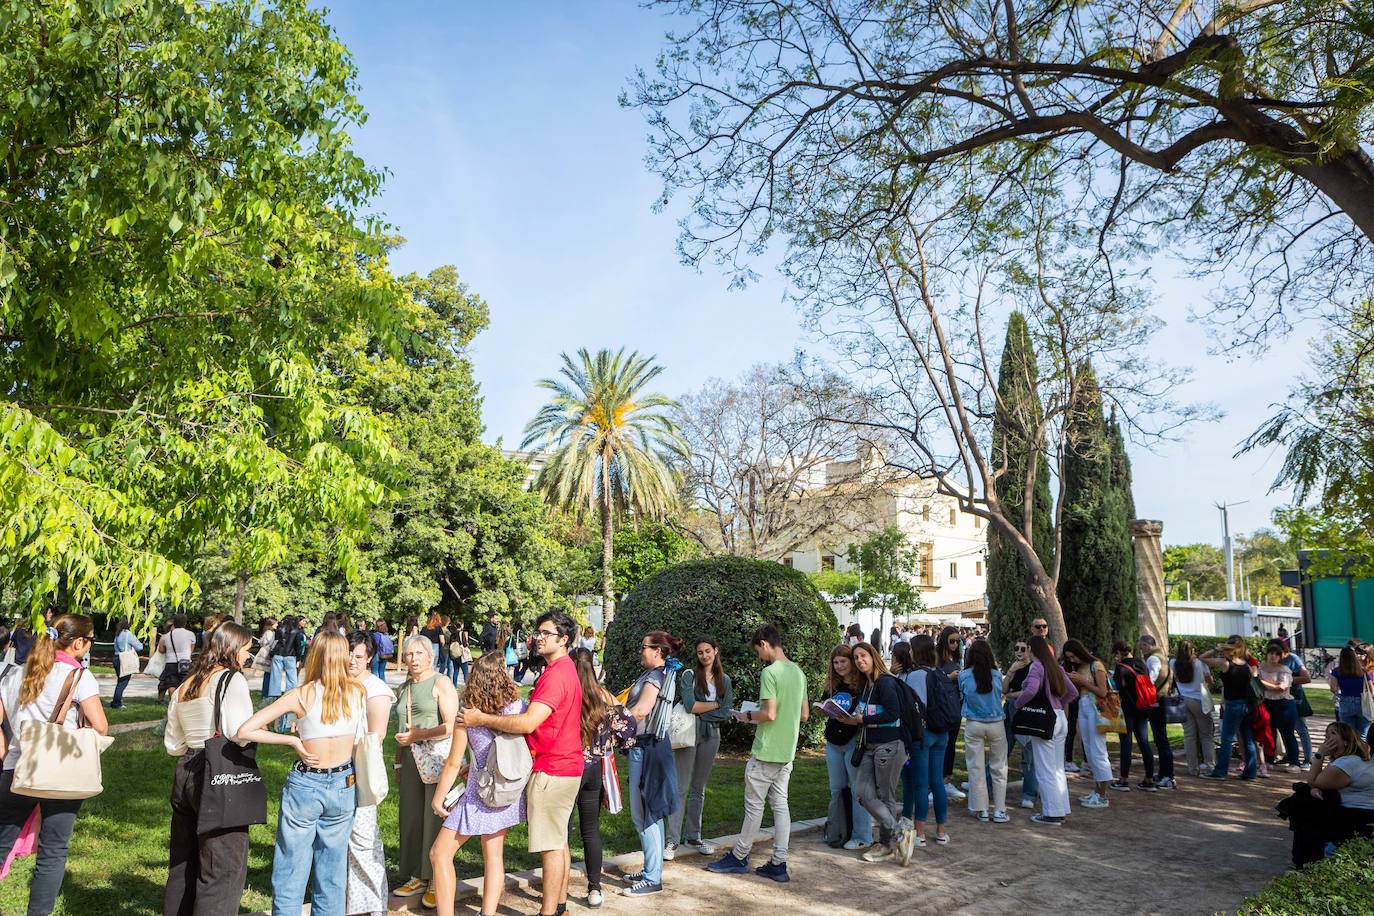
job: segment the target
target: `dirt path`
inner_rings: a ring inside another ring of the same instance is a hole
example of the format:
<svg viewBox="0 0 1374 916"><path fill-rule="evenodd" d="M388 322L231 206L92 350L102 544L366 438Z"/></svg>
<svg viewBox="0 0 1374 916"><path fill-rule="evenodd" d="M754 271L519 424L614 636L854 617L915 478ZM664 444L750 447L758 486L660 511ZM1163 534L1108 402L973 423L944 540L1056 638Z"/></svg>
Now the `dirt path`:
<svg viewBox="0 0 1374 916"><path fill-rule="evenodd" d="M754 876L721 876L704 872L701 857L687 857L666 865L664 893L645 900L631 900L615 895L623 881L607 880L604 913L783 914L985 914L1003 912L1065 914L1182 914L1233 913L1242 900L1288 866L1290 842L1286 824L1273 815L1272 806L1285 794L1297 774L1282 773L1253 783L1187 779L1174 791L1111 793L1112 808L1100 812L1076 808L1064 828L1044 828L1028 822L1029 811L1016 808L1011 825L980 824L967 816L963 807L951 807L951 845L922 848L907 870L891 863L873 865L861 862L854 853L827 848L815 829L793 838L790 883L779 884ZM538 913L537 887L524 882L507 892L501 913ZM570 910L585 912L583 878L574 874ZM1088 781L1070 777L1073 797L1087 793ZM475 897L460 901L458 914L477 913ZM762 864L769 842L758 842L752 864Z"/></svg>

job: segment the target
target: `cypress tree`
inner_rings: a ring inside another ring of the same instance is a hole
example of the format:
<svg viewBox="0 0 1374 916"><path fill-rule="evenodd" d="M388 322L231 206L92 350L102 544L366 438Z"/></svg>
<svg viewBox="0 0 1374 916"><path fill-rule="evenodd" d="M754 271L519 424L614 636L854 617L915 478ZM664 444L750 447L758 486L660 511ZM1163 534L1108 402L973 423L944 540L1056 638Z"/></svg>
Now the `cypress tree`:
<svg viewBox="0 0 1374 916"><path fill-rule="evenodd" d="M993 422L992 457L995 468L1006 462L1006 471L995 481L995 494L1014 522L1019 522L1029 456L1040 444L1029 440L1044 416L1038 390L1038 369L1034 347L1025 318L1019 311L1011 313L999 370L998 389L1001 405ZM992 644L999 660L1010 660L1015 641L1028 633L1030 621L1042 613L1027 587L1027 566L1013 543L991 526L988 531L987 562L988 617ZM1043 565L1048 569L1053 561L1054 539L1048 463L1042 456L1037 465L1032 502L1032 541Z"/></svg>
<svg viewBox="0 0 1374 916"><path fill-rule="evenodd" d="M1079 639L1100 657L1106 657L1115 639L1135 640L1138 630L1136 580L1131 528L1134 506L1130 488L1129 464L1120 430L1114 421L1109 425L1104 417L1102 395L1090 365L1080 367L1077 398L1066 419L1066 449L1062 469L1064 476L1060 570L1058 592L1070 637Z"/></svg>

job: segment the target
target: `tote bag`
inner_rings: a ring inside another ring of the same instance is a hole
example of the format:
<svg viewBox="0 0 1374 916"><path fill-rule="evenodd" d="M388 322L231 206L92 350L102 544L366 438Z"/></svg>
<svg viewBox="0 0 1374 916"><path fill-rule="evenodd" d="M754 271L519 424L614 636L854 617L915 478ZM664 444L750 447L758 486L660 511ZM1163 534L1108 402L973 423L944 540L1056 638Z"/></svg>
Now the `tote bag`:
<svg viewBox="0 0 1374 916"><path fill-rule="evenodd" d="M1013 734L1046 740L1052 737L1056 721L1055 710L1050 704L1044 684L1042 684L1030 701L1015 711L1012 721Z"/></svg>
<svg viewBox="0 0 1374 916"><path fill-rule="evenodd" d="M150 657L147 664L142 672L145 676L160 677L165 667L166 661L165 656L160 650L156 650Z"/></svg>
<svg viewBox="0 0 1374 916"><path fill-rule="evenodd" d="M127 649L119 652L117 657L118 665L119 678L131 676L139 673L139 657L136 651L132 649Z"/></svg>
<svg viewBox="0 0 1374 916"><path fill-rule="evenodd" d="M389 785L382 747L382 740L376 735L365 731L355 744L353 756L357 793L357 803L359 807L373 806L381 803L388 795ZM364 729L367 717L363 717Z"/></svg>
<svg viewBox="0 0 1374 916"><path fill-rule="evenodd" d="M75 682L82 671L74 668L68 677L50 718L46 721L25 720L19 727L21 753L14 771L12 792L30 797L56 799L86 799L103 792L101 755L114 740L84 725L84 717L78 712L78 728L69 731L63 723L71 704Z"/></svg>
<svg viewBox="0 0 1374 916"><path fill-rule="evenodd" d="M601 758L602 776L603 780L601 800L603 805L611 815L618 814L622 809L623 803L616 762L613 754L607 754Z"/></svg>
<svg viewBox="0 0 1374 916"><path fill-rule="evenodd" d="M222 702L232 678L240 674L226 671L218 682L214 700L214 735L205 742L203 751L205 762L201 779L201 799L197 819L197 833L201 834L267 823L267 789L256 762L256 744L242 746L222 735Z"/></svg>

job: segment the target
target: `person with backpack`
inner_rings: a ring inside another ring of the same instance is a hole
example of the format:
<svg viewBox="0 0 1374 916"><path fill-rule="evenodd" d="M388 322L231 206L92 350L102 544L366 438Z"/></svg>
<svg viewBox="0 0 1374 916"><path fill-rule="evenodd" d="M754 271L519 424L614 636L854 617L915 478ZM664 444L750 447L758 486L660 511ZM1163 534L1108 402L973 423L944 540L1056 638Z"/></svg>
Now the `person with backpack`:
<svg viewBox="0 0 1374 916"><path fill-rule="evenodd" d="M287 615L282 620L276 632L269 656L271 660L270 681L271 695L263 697L269 704L298 687L298 663L304 656L306 649L306 641L299 616ZM288 730L292 716L286 714L271 726L274 730L283 734Z"/></svg>
<svg viewBox="0 0 1374 916"><path fill-rule="evenodd" d="M345 896L345 913L349 916L382 916L387 910L389 897L385 851L379 831L377 804L359 804L356 809L348 844L347 877ZM375 635L360 628L349 632L348 675L364 687L366 708L364 731L384 743L396 695L384 681L372 673L376 647Z"/></svg>
<svg viewBox="0 0 1374 916"><path fill-rule="evenodd" d="M720 744L720 725L733 719L733 686L722 666L718 644L712 637L697 637L694 649L697 662L693 669L685 669L680 676L678 703L685 711L695 716L696 741L694 745L673 750L678 787L679 807L668 816L664 859L672 860L682 839L684 816L686 821L686 844L703 855L714 855L716 847L702 839L702 820L707 785Z"/></svg>
<svg viewBox="0 0 1374 916"><path fill-rule="evenodd" d="M1240 778L1247 781L1257 778L1258 761L1256 744L1252 726L1253 707L1258 705L1252 687L1252 670L1248 662L1248 648L1242 636L1234 635L1217 647L1204 653L1198 659L1217 672L1222 685L1221 743L1213 771L1200 774L1206 778L1225 779L1229 765L1234 741L1238 738L1242 741L1244 750L1244 766Z"/></svg>
<svg viewBox="0 0 1374 916"><path fill-rule="evenodd" d="M566 901L571 868L568 834L571 816L583 778L584 763L580 724L583 703L582 684L568 650L573 649L578 630L576 622L563 611L548 611L536 619L533 639L545 669L534 686L526 712L502 717L468 707L460 711L458 725L485 726L504 733L524 736L533 762L527 789L528 811L528 852L540 855L543 872L541 915L546 916L559 912L559 902Z"/></svg>
<svg viewBox="0 0 1374 916"><path fill-rule="evenodd" d="M948 818L948 797L943 779L945 748L961 722L961 703L956 688L938 668L935 642L926 634L914 636L907 649L910 656L910 669L901 679L903 686L910 690L922 715L922 733L909 741L910 759L903 785L903 818L909 820L911 828L902 832L896 852L900 864L908 865L916 848L925 847L927 839L926 820L933 802L936 825L935 842L943 845L951 841L946 829Z"/></svg>
<svg viewBox="0 0 1374 916"><path fill-rule="evenodd" d="M827 842L832 843L831 830L841 831L832 844L852 851L865 849L872 844L872 817L859 802L857 794L858 767L851 759L858 739L859 727L833 717L827 717L824 730L827 770L832 814L827 820ZM832 648L822 703L831 699L847 714L852 715L859 701L861 680L853 663L853 647L845 643ZM837 807L846 797L848 801L846 817Z"/></svg>
<svg viewBox="0 0 1374 916"><path fill-rule="evenodd" d="M957 689L959 673L962 669L963 643L959 630L951 625L942 628L936 643L937 668ZM952 778L959 730L961 723L956 723L946 743L942 768L942 779L947 797L956 800L965 800L965 793L952 783ZM958 708L962 709L961 699Z"/></svg>
<svg viewBox="0 0 1374 916"><path fill-rule="evenodd" d="M906 837L897 835L900 804L897 798L897 789L908 754L900 723L901 693L903 686L887 669L877 648L867 642L853 646L853 664L861 680L860 696L853 715L840 721L859 727L859 743L851 758L857 761L858 776L857 793L860 804L870 813L878 828L877 841L861 855L863 860L871 863L893 858L898 840Z"/></svg>
<svg viewBox="0 0 1374 916"><path fill-rule="evenodd" d="M1061 653L1067 675L1079 692L1078 711L1078 733L1081 737L1085 760L1084 766L1089 770L1095 783L1093 792L1079 800L1084 808L1098 809L1109 807L1107 791L1112 775L1105 734L1098 727L1097 700L1106 698L1110 691L1106 668L1078 639L1070 639L1065 642Z"/></svg>
<svg viewBox="0 0 1374 916"><path fill-rule="evenodd" d="M991 647L985 640L979 638L972 641L966 653L965 665L959 676L963 704L962 713L967 722L965 729L965 754L969 783L969 809L981 822L1007 823L1010 819L1006 812L1007 746L1002 703L1002 676ZM991 783L991 802L988 791L989 779Z"/></svg>
<svg viewBox="0 0 1374 916"><path fill-rule="evenodd" d="M385 620L377 619L371 634L374 646L374 651L371 666L371 673L385 684L387 664L395 656L395 644L389 633L389 627Z"/></svg>
<svg viewBox="0 0 1374 916"><path fill-rule="evenodd" d="M1158 703L1154 683L1144 662L1134 657L1132 644L1119 639L1113 646L1114 668L1113 679L1121 701L1123 720L1127 728L1120 736L1119 778L1111 783L1110 788L1119 791L1130 791L1129 775L1131 764L1133 739L1138 743L1145 770L1145 779L1136 787L1142 791L1153 792L1158 789L1155 779L1155 760L1149 737L1149 709Z"/></svg>
<svg viewBox="0 0 1374 916"><path fill-rule="evenodd" d="M1028 673L1031 660L1028 643L1029 636L1023 636L1016 641L1014 648L1014 660L1004 674L1003 683L1005 724L1009 751L1013 744L1020 748L1022 779L1020 804L1023 809L1034 809L1038 801L1038 784L1033 753L1028 736L1014 733L1012 721L1016 700L1019 696Z"/></svg>
<svg viewBox="0 0 1374 916"><path fill-rule="evenodd" d="M495 729L470 724L455 728L450 752L435 787L432 804L434 813L444 820L429 853L433 875L434 894L439 916L453 916L455 911L456 877L454 857L470 837L480 837L484 870L480 914L497 914L505 888L504 843L508 830L526 819L526 800L523 793L515 802L497 809L486 806L479 795L476 774L485 767L496 740ZM500 653L486 653L474 662L462 696L465 706L496 717L512 716L525 712L525 705ZM472 761L465 789L453 803L446 798L467 763L464 756L470 749Z"/></svg>
<svg viewBox="0 0 1374 916"><path fill-rule="evenodd" d="M1061 826L1071 810L1066 775L1063 769L1063 748L1067 732L1066 708L1079 693L1057 662L1045 637L1033 636L1027 642L1033 660L1016 704L1017 711L1023 709L1040 695L1044 696L1054 717L1052 730L1048 739L1031 733L1031 745L1035 758L1039 784L1041 811L1030 819L1035 823L1050 826Z"/></svg>
<svg viewBox="0 0 1374 916"><path fill-rule="evenodd" d="M1167 713L1163 703L1158 702L1158 698L1166 696L1170 691L1173 681L1167 658L1153 637L1143 633L1138 640L1138 649L1155 690L1156 703L1145 711L1158 761L1156 786L1162 789L1175 789L1173 752L1167 734Z"/></svg>

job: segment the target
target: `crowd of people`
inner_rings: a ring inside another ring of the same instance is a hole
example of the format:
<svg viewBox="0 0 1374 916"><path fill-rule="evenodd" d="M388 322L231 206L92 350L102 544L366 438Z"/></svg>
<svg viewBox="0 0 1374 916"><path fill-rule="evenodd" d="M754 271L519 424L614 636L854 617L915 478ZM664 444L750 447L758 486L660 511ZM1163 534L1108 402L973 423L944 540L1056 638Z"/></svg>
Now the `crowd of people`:
<svg viewBox="0 0 1374 916"><path fill-rule="evenodd" d="M596 636L559 611L540 615L528 637L491 618L473 648L462 625L436 617L410 621L394 643L384 621L366 628L333 614L309 634L298 617L265 621L257 636L235 622L214 617L196 634L179 615L148 646L165 660L157 684L168 705L163 744L177 762L171 784L165 914L236 915L247 877L249 827L267 820L266 790L253 751L264 743L287 746L296 756L281 791L272 867L272 914L297 916L307 896L319 916L385 913L389 896L414 897L444 916L454 913L457 851L476 836L483 863L481 913L496 913L504 890L506 834L522 822L543 869L541 915L565 913L571 886L570 828L575 812L585 857L587 906L604 903L601 817L628 807L644 856L620 892L635 898L662 891L665 865L687 848L707 857L709 871L789 881L789 785L802 728L814 711L825 716L824 737L831 801L826 840L872 863L910 864L922 847L952 843L950 800L963 801L976 823L1008 824L1010 758L1019 749L1019 802L1035 825L1056 828L1074 813L1068 777L1076 772L1090 780L1077 807L1105 810L1112 791L1157 791L1177 785L1167 723L1184 724L1186 775L1224 779L1231 771L1233 743L1241 746L1238 779L1262 778L1279 765L1311 774L1278 809L1293 827L1295 865L1317 860L1347 839L1374 830L1374 772L1367 735L1374 655L1348 646L1328 674L1339 714L1315 752L1306 727L1308 669L1283 641L1272 640L1259 660L1239 636L1200 654L1184 639L1170 658L1150 635L1115 644L1106 660L1071 638L1055 651L1042 618L1014 644L1013 659L1002 666L984 634L952 627L897 635L885 652L851 629L831 651L819 703L809 702L807 679L774 626L761 626L748 641L762 667L757 698L739 703L717 639L649 631L639 645L640 676L618 697L606 690L597 661ZM27 913L42 916L55 907L81 798L36 796L14 781L26 721L108 733L98 688L86 664L95 633L91 618L70 613L51 618L19 662L0 668L0 859L30 830L37 849ZM754 738L743 776L743 820L736 844L719 851L702 835L703 811L724 723L751 726ZM391 889L376 808L394 780L399 819L396 853L403 884ZM775 826L767 859L751 867L751 848L767 808ZM950 784L960 731L968 778L961 788ZM397 652L406 677L396 691L386 683L386 660ZM115 625L116 654L144 648L126 628ZM392 714L396 716L396 757L379 759ZM246 674L263 671L262 702L256 709ZM628 767L628 806L621 797L617 758ZM528 699L522 699L519 676L538 674ZM1116 768L1109 758L1107 735L1120 736ZM1138 753L1145 773L1134 785L1129 774ZM131 674L117 668L116 698ZM1220 747L1213 740L1214 713L1220 712Z"/></svg>

